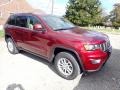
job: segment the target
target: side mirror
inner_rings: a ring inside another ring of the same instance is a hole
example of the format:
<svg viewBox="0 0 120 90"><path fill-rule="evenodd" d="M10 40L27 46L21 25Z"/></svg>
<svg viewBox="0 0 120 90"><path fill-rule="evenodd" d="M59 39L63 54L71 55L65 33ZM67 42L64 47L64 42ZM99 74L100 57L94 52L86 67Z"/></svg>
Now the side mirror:
<svg viewBox="0 0 120 90"><path fill-rule="evenodd" d="M35 24L33 27L34 30L37 31L43 31L43 28L41 24Z"/></svg>

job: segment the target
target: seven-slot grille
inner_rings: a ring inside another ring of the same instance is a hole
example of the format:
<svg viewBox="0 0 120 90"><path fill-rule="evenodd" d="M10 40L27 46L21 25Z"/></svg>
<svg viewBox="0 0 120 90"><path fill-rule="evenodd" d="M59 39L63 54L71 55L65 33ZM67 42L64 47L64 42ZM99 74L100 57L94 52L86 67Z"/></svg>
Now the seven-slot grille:
<svg viewBox="0 0 120 90"><path fill-rule="evenodd" d="M110 41L107 41L99 45L100 47L100 49L103 49L101 50L106 51L110 46Z"/></svg>

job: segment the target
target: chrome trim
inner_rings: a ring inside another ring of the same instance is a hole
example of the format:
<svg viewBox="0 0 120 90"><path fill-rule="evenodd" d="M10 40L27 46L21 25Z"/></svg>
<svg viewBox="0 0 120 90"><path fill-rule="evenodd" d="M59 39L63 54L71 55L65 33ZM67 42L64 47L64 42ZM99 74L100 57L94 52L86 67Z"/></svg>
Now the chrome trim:
<svg viewBox="0 0 120 90"><path fill-rule="evenodd" d="M110 41L107 41L99 45L101 50L106 51L110 46Z"/></svg>

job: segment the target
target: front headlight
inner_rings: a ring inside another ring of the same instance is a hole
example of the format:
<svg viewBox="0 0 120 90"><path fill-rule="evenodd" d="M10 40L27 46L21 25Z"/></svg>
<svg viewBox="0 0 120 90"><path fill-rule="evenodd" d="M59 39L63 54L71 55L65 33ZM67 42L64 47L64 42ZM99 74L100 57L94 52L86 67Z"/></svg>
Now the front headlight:
<svg viewBox="0 0 120 90"><path fill-rule="evenodd" d="M95 50L99 48L99 47L100 46L96 45L87 44L85 45L84 46L87 51L90 51Z"/></svg>

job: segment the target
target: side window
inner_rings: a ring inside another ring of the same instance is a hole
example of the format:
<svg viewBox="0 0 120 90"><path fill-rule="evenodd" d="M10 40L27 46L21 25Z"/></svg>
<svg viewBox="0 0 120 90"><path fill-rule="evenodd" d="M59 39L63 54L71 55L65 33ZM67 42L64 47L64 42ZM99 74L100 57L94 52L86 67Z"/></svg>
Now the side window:
<svg viewBox="0 0 120 90"><path fill-rule="evenodd" d="M8 20L7 24L11 25L15 25L15 17L14 16L10 16L9 20Z"/></svg>
<svg viewBox="0 0 120 90"><path fill-rule="evenodd" d="M40 23L39 19L36 18L32 16L28 16L27 25L28 28L33 29L33 26L36 24L40 24Z"/></svg>
<svg viewBox="0 0 120 90"><path fill-rule="evenodd" d="M16 19L16 26L25 27L27 27L27 17L25 16L17 16Z"/></svg>

